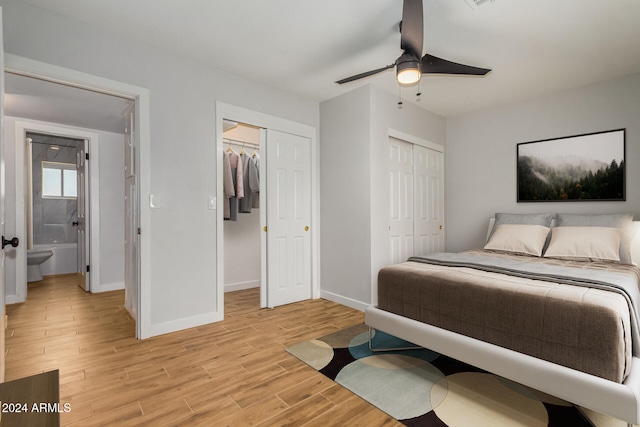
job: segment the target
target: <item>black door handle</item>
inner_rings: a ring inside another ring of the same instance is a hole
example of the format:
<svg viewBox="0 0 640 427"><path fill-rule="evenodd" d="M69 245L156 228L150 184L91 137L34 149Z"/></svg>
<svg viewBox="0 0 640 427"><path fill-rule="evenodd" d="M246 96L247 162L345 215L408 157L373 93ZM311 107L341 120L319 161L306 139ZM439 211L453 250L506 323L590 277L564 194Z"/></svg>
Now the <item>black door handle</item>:
<svg viewBox="0 0 640 427"><path fill-rule="evenodd" d="M73 221L72 224L72 226L78 226L79 224L79 222L77 221Z"/></svg>
<svg viewBox="0 0 640 427"><path fill-rule="evenodd" d="M6 240L4 236L2 236L2 249L4 249L6 245L10 245L15 248L16 247L19 245L19 239L16 237L15 237L10 240Z"/></svg>

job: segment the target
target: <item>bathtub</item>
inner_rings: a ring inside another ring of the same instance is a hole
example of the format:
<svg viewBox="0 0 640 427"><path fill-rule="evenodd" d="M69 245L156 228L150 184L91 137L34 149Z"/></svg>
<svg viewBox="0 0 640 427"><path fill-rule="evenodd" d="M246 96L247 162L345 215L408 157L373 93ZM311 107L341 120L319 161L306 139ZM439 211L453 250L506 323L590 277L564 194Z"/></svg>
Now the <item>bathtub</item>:
<svg viewBox="0 0 640 427"><path fill-rule="evenodd" d="M65 274L77 272L77 243L52 243L50 244L41 244L33 245L33 250L51 250L54 255L41 265L42 276Z"/></svg>

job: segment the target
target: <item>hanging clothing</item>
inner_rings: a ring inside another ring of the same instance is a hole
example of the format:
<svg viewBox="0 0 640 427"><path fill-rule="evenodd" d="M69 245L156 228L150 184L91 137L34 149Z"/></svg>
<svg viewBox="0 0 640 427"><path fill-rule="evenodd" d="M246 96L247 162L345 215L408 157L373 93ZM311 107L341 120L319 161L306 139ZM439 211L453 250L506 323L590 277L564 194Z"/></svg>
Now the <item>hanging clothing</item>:
<svg viewBox="0 0 640 427"><path fill-rule="evenodd" d="M233 221L237 221L238 207L238 201L244 198L243 168L242 162L240 160L240 155L232 150L228 152L230 165L232 176L233 185L236 195L229 198L229 220Z"/></svg>
<svg viewBox="0 0 640 427"><path fill-rule="evenodd" d="M258 191L254 191L257 182L257 187L259 191L259 185L255 163L250 155L243 151L240 155L240 158L244 173L243 179L244 193L244 198L239 201L239 213L251 213L254 202L254 197L256 197Z"/></svg>
<svg viewBox="0 0 640 427"><path fill-rule="evenodd" d="M235 188L233 184L233 178L230 163L229 153L225 150L223 153L223 183L224 205L224 214L223 218L227 221L230 217L230 198L235 196Z"/></svg>
<svg viewBox="0 0 640 427"><path fill-rule="evenodd" d="M250 174L250 180L249 184L250 188L253 193L253 200L252 207L256 209L260 207L259 205L260 199L259 195L260 187L260 173L259 169L260 163L260 157L258 153L253 153L250 163L250 167L254 170L254 173Z"/></svg>

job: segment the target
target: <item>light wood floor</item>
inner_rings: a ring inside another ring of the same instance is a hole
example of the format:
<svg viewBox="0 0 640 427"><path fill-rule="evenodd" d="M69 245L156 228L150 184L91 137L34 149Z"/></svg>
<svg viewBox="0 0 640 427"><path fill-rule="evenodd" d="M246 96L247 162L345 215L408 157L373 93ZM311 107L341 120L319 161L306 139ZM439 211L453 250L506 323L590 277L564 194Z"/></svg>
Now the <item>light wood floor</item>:
<svg viewBox="0 0 640 427"><path fill-rule="evenodd" d="M225 294L225 321L141 341L134 339L134 322L123 307L124 293L120 291L92 295L80 290L74 283L73 277L57 276L29 285L27 303L7 306L8 326L6 333L6 381L54 369L60 369L60 403L71 403L71 412L61 414L62 425L87 426L124 425L245 426L332 426L336 425L399 426L398 422L284 351L290 345L324 335L363 322L363 313L325 300L312 300L273 309L259 309L258 289Z"/></svg>

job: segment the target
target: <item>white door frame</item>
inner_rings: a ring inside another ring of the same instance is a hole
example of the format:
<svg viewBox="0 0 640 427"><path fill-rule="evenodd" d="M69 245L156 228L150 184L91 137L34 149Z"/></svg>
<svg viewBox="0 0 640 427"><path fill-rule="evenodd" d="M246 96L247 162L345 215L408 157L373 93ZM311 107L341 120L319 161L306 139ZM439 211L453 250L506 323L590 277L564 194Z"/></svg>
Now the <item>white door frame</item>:
<svg viewBox="0 0 640 427"><path fill-rule="evenodd" d="M5 176L4 147L4 73L0 77L0 205L0 232L4 237L5 229ZM5 257L4 252L0 254L0 297L2 297L0 311L0 382L5 382L5 330L6 326L5 321L5 303L4 299L5 287ZM0 7L0 72L4 67L3 18L2 7Z"/></svg>
<svg viewBox="0 0 640 427"><path fill-rule="evenodd" d="M444 154L445 150L444 146L429 141L391 128L388 128L388 137L392 137L403 141L421 146Z"/></svg>
<svg viewBox="0 0 640 427"><path fill-rule="evenodd" d="M306 137L311 140L311 249L311 292L312 298L319 298L320 294L319 285L320 281L319 272L319 238L320 234L319 225L319 150L315 127L295 122L285 119L217 101L216 106L216 154L217 184L216 197L217 202L216 245L216 286L217 290L216 309L219 314L224 313L224 218L222 206L224 201L222 164L223 154L223 119L244 123L267 129L271 129ZM266 209L260 209L261 223L265 223L263 215L266 215ZM263 261L266 254L263 244L261 255ZM266 288L261 287L261 294L266 292ZM261 295L261 301L266 301L266 296ZM261 276L266 277L264 270Z"/></svg>
<svg viewBox="0 0 640 427"><path fill-rule="evenodd" d="M89 169L90 197L89 220L91 238L89 263L92 269L91 274L95 277L99 277L100 272L99 255L99 241L100 237L99 228L98 202L99 198L99 170L98 149L99 137L97 133L85 129L19 118L15 122L15 148L16 194L28 194L27 188L26 163L30 158L26 141L26 133L31 132L52 135L75 139L83 139L88 141L89 149L95 159ZM16 213L16 234L25 243L16 249L16 301L8 300L7 303L19 303L25 301L27 288L27 274L26 257L27 249L33 246L33 237L28 232L28 223L32 221L31 201L27 201L21 197L17 197L15 209Z"/></svg>
<svg viewBox="0 0 640 427"><path fill-rule="evenodd" d="M4 71L79 88L135 100L137 137L139 142L140 150L138 169L139 183L139 199L148 199L150 192L150 94L148 89L120 82L62 67L6 53ZM141 339L151 337L150 282L150 258L151 228L149 207L138 200L141 233L140 238L139 275L138 284L138 305L136 324L136 336ZM16 219L21 220L19 215Z"/></svg>

